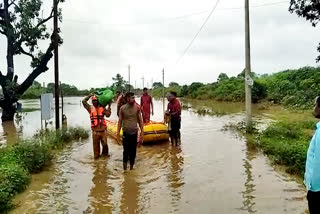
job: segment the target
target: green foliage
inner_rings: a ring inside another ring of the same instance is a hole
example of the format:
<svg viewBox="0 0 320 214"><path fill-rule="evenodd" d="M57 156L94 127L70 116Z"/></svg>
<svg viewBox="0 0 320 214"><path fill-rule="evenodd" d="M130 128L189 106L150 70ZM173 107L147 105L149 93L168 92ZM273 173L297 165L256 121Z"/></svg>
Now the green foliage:
<svg viewBox="0 0 320 214"><path fill-rule="evenodd" d="M225 73L220 73L218 77L218 82L223 81L229 79L228 75Z"/></svg>
<svg viewBox="0 0 320 214"><path fill-rule="evenodd" d="M22 99L37 99L42 95L40 94L46 93L46 89L42 87L40 83L36 81L34 81L33 85L29 88L28 89L22 96Z"/></svg>
<svg viewBox="0 0 320 214"><path fill-rule="evenodd" d="M0 20L0 29L4 34L6 36L11 38L12 42L12 47L14 55L19 55L24 54L32 57L31 66L35 68L39 65L40 59L43 54L39 48L39 40L47 40L51 37L46 24L53 16L49 14L44 18L42 14L43 8L42 9L43 0L17 0L13 2L16 4L10 4L9 9L8 7L10 18L10 24L8 28L5 23L6 22ZM58 15L61 22L62 19L61 11ZM64 2L64 0L60 0L59 2Z"/></svg>
<svg viewBox="0 0 320 214"><path fill-rule="evenodd" d="M292 107L300 108L304 109L309 108L313 105L314 98L319 95L320 87L320 68L308 67L304 67L296 70L288 70L284 71L271 75L262 77L260 81L265 82L267 89L267 94L268 100L274 101L276 103L284 104L285 106Z"/></svg>
<svg viewBox="0 0 320 214"><path fill-rule="evenodd" d="M80 138L84 139L89 137L89 132L80 127L65 129L55 132L56 131L44 131L37 134L31 139L19 142L16 145L0 150L0 211L6 211L12 207L12 199L16 194L25 190L30 181L30 173L39 172L49 163L53 155L53 149L60 148L67 143Z"/></svg>
<svg viewBox="0 0 320 214"><path fill-rule="evenodd" d="M127 81L125 81L123 77L119 74L116 75L116 76L111 79L114 81L114 82L111 87L114 91L124 91L126 89ZM129 89L128 86L127 89Z"/></svg>
<svg viewBox="0 0 320 214"><path fill-rule="evenodd" d="M301 0L291 0L290 2L290 6L289 10L292 14L294 12L300 17L302 17L311 22L312 26L314 26L314 27L319 23L320 19L320 3L319 1ZM316 60L318 63L320 60L320 55L319 55ZM319 45L317 49L320 53L320 42Z"/></svg>
<svg viewBox="0 0 320 214"><path fill-rule="evenodd" d="M47 84L47 87L42 87L40 83L36 81L34 81L32 86L23 94L22 99L37 99L42 95L40 94L49 93L53 93L56 91L54 90L55 86L54 83L51 83ZM63 96L84 96L90 94L90 91L88 90L80 90L75 86L64 83L62 83L60 89L62 92Z"/></svg>
<svg viewBox="0 0 320 214"><path fill-rule="evenodd" d="M275 163L284 165L288 167L288 172L301 175L302 176L304 174L306 157L309 142L312 136L315 125L315 121L307 121L290 123L286 121L281 121L275 123L271 125L261 134L260 139L260 143L259 145L267 155L271 156Z"/></svg>
<svg viewBox="0 0 320 214"><path fill-rule="evenodd" d="M160 82L154 82L152 86L154 88L152 89L162 88L163 86L164 85Z"/></svg>
<svg viewBox="0 0 320 214"><path fill-rule="evenodd" d="M29 172L32 173L38 172L48 163L51 158L50 146L47 144L35 139L31 140L29 140L23 141L18 144L14 146L12 151L21 166Z"/></svg>
<svg viewBox="0 0 320 214"><path fill-rule="evenodd" d="M12 206L11 201L13 197L13 196L22 191L26 188L30 181L30 176L27 170L17 164L16 160L11 160L13 161L0 162L0 211L5 211L11 208Z"/></svg>
<svg viewBox="0 0 320 214"><path fill-rule="evenodd" d="M252 102L256 103L267 98L268 100L278 104L282 104L288 107L303 109L306 109L312 107L315 97L319 95L320 87L320 67L315 68L313 67L305 67L295 70L287 70L270 75L264 74L266 75L259 76L253 72L251 75L254 80L254 83L252 89ZM243 71L235 77L229 77L224 73L219 74L218 81L213 83L206 84L195 82L190 85L186 85L180 86L175 82L170 83L169 88L165 89L166 93L171 90L176 91L178 95L183 97L202 100L213 99L211 100L234 102L241 102L245 101L245 87L244 78L245 72ZM162 97L162 89L156 87L153 92L153 96L158 97Z"/></svg>
<svg viewBox="0 0 320 214"><path fill-rule="evenodd" d="M174 82L170 82L169 85L169 87L174 88L180 87L178 83Z"/></svg>

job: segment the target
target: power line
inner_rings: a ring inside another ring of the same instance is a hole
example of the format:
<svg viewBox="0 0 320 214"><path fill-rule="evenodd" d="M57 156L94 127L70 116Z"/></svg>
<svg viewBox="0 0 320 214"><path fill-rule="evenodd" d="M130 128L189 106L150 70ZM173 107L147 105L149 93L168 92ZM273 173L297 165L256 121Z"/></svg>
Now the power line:
<svg viewBox="0 0 320 214"><path fill-rule="evenodd" d="M210 18L214 11L215 11L218 4L220 0L217 0L217 1L214 7L213 8L205 21L196 34L191 41L182 54L178 59L176 62L176 64L182 59L189 49L204 27L207 22ZM278 1L280 2L267 3L259 5L251 6L252 7L261 7L274 5L278 4L287 3L287 1ZM242 9L245 7L238 7L236 8L229 8L219 9L222 10L229 10Z"/></svg>
<svg viewBox="0 0 320 214"><path fill-rule="evenodd" d="M206 11L201 11L189 14L179 16L170 18L166 18L166 19L153 22L139 23L120 23L106 24L102 24L105 26L128 26L145 25L149 25L162 23L166 23L166 22L178 20L201 15L206 14L210 11L208 10L204 10ZM271 6L286 3L288 3L288 1L280 1L276 2L262 4L249 6L251 7L249 8L258 8L260 7ZM80 20L72 19L64 19L65 21L81 23L88 24L95 24L99 25L100 23L95 22L91 21ZM222 8L216 10L218 11L235 10L239 10L245 8L243 7L232 7L228 8Z"/></svg>
<svg viewBox="0 0 320 214"><path fill-rule="evenodd" d="M219 0L217 0L216 3L206 19L200 28L191 41L184 51L182 55L180 56L176 62L177 63L182 59L188 50L191 46L202 30L210 18L213 13L217 7L219 2L221 1Z"/></svg>

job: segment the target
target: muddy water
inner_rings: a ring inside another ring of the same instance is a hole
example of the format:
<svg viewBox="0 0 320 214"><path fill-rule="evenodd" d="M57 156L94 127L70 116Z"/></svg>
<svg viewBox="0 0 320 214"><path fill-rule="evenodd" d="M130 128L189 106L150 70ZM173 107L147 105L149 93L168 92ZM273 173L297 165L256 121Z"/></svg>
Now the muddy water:
<svg viewBox="0 0 320 214"><path fill-rule="evenodd" d="M275 171L269 164L267 158L257 151L247 146L245 139L238 138L232 132L220 130L226 123L239 121L244 118L242 105L228 108L217 104L216 108L227 112L218 116L200 116L194 113L191 109L182 111L182 144L180 148L173 147L168 143L142 147L138 150L137 163L134 170L124 173L122 169L122 147L115 143L114 139L109 139L111 158L93 161L91 139L74 143L60 153L52 166L40 174L33 175L32 182L27 191L19 195L14 200L19 206L11 213L179 213L303 213L306 209L305 192L303 186L284 174ZM68 124L84 126L89 129L89 121L87 113L80 105L80 98L68 98L65 110L68 118ZM36 111L25 114L17 129L23 128L19 135L29 136L40 127L39 117L40 113ZM156 114L154 119L161 120L162 102L156 102ZM266 112L258 119L263 120L270 113ZM112 118L116 117L113 112Z"/></svg>

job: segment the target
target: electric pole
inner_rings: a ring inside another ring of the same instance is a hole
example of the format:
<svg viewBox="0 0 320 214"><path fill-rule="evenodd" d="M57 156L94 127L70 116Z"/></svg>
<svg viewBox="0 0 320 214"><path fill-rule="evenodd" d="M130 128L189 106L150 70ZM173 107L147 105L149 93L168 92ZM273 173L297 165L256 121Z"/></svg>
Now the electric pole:
<svg viewBox="0 0 320 214"><path fill-rule="evenodd" d="M54 69L55 75L54 73L55 79L55 113L56 125L56 129L59 129L60 125L59 108L59 71L58 44L59 40L58 31L58 0L53 0L54 8L54 41L56 45L55 44L54 55Z"/></svg>
<svg viewBox="0 0 320 214"><path fill-rule="evenodd" d="M142 87L143 85L142 90L144 87L144 77L142 77Z"/></svg>
<svg viewBox="0 0 320 214"><path fill-rule="evenodd" d="M245 82L246 102L246 128L249 129L252 127L252 122L251 113L252 115L251 108L251 102L252 104L251 97L251 88L253 84L252 80L250 76L251 72L251 68L250 39L250 25L249 6L249 0L245 0L245 59L246 63L245 74Z"/></svg>
<svg viewBox="0 0 320 214"><path fill-rule="evenodd" d="M163 87L163 92L162 90L163 94L163 113L165 113L165 89L164 74L164 69L163 67L162 73Z"/></svg>
<svg viewBox="0 0 320 214"><path fill-rule="evenodd" d="M131 83L130 76L130 63L128 66L128 74L129 78L128 76L129 84L129 92L131 92L130 81Z"/></svg>

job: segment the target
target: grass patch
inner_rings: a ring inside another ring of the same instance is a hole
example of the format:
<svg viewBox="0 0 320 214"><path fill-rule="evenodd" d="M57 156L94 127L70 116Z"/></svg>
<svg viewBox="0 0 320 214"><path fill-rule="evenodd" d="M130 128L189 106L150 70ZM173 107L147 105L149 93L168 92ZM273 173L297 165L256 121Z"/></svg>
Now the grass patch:
<svg viewBox="0 0 320 214"><path fill-rule="evenodd" d="M37 111L41 109L37 108L22 108L22 112L21 110L22 113L27 113Z"/></svg>
<svg viewBox="0 0 320 214"><path fill-rule="evenodd" d="M0 212L5 212L14 206L11 204L13 196L26 189L30 181L30 174L33 173L40 172L45 166L49 164L53 156L54 149L61 148L66 144L74 140L89 138L89 132L81 128L71 128L57 131L44 131L37 134L32 139L22 140L15 145L7 148L0 149Z"/></svg>
<svg viewBox="0 0 320 214"><path fill-rule="evenodd" d="M263 131L259 137L259 145L266 155L270 156L274 163L284 165L288 167L287 172L294 174L298 174L299 176L303 176L305 169L306 158L307 150L315 128L315 121L312 120L308 121L303 121L295 122L281 121L271 124L267 129Z"/></svg>
<svg viewBox="0 0 320 214"><path fill-rule="evenodd" d="M222 130L232 130L249 140L247 142L252 147L260 148L272 161L273 163L285 166L287 173L294 174L303 177L305 169L307 150L311 139L315 130L316 121L314 120L297 121L293 122L290 120L282 120L270 124L266 129L262 131L255 128L253 128L253 132L249 133L246 131L245 122L240 122L236 124L228 124L224 126ZM255 123L252 127L256 127Z"/></svg>

